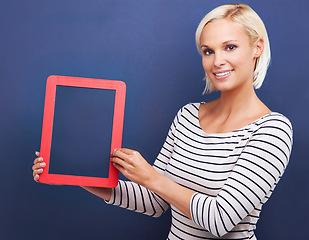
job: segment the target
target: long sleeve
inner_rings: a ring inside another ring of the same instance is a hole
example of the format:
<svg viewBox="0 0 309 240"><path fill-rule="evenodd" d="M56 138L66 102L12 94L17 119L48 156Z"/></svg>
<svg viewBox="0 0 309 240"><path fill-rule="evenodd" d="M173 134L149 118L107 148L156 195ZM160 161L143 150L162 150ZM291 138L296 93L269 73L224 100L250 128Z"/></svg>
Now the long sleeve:
<svg viewBox="0 0 309 240"><path fill-rule="evenodd" d="M216 196L211 196L201 193L196 193L191 200L191 214L194 222L216 236L223 236L232 229L255 209L266 202L278 182L282 176L288 163L292 145L292 128L290 122L284 117L279 115L263 122L262 124L258 126L244 146L240 147L241 151L237 157L237 161L228 178L222 188Z"/></svg>
<svg viewBox="0 0 309 240"><path fill-rule="evenodd" d="M119 181L118 186L112 190L111 200L107 203L141 213L155 217L159 217L169 208L169 204L163 199L159 196L144 187L130 181ZM175 134L175 130L178 120L179 112L174 119L170 128L164 144L155 162L154 163L154 167L159 173L164 175L165 168L172 154L173 150L173 146Z"/></svg>
<svg viewBox="0 0 309 240"><path fill-rule="evenodd" d="M292 144L292 126L288 119L280 113L273 112L258 119L250 124L232 132L219 134L206 134L200 126L198 114L200 103L194 103L186 105L179 110L170 128L165 142L154 164L155 170L178 184L195 192L190 201L191 220L171 204L172 222L168 238L172 240L177 239L195 240L202 239L214 239L225 236L221 239L256 239L254 232L263 204L267 201L284 172L289 160ZM168 209L169 204L159 196L137 184L131 182L119 181L118 186L114 189L109 203L152 216L158 217Z"/></svg>

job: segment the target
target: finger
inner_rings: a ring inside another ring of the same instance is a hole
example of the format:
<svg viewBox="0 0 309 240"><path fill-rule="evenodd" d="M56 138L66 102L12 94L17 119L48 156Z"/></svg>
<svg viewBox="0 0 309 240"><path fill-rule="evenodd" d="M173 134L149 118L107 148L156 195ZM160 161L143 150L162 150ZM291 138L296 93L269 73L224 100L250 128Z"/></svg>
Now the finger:
<svg viewBox="0 0 309 240"><path fill-rule="evenodd" d="M113 161L113 166L118 170L121 172L125 169L120 165L114 162Z"/></svg>
<svg viewBox="0 0 309 240"><path fill-rule="evenodd" d="M117 157L123 159L123 160L128 162L132 162L133 158L140 155L139 152L138 152L134 150L122 148L120 149L115 149L112 154L112 157Z"/></svg>
<svg viewBox="0 0 309 240"><path fill-rule="evenodd" d="M124 167L125 163L126 164L124 160L121 158L115 156L111 158L111 162L114 164L121 165L119 166Z"/></svg>
<svg viewBox="0 0 309 240"><path fill-rule="evenodd" d="M40 152L36 151L35 150L35 155L39 157L40 156Z"/></svg>
<svg viewBox="0 0 309 240"><path fill-rule="evenodd" d="M131 160L130 156L125 155L127 156L123 157L114 157L111 159L112 163L114 163L120 166L123 170L125 169L127 170L132 169L133 165L134 165L133 160ZM121 169L120 171L122 171Z"/></svg>
<svg viewBox="0 0 309 240"><path fill-rule="evenodd" d="M127 153L126 155L122 150L123 149L115 149L112 153L111 155L113 159L115 157L122 159L125 159L127 157Z"/></svg>
<svg viewBox="0 0 309 240"><path fill-rule="evenodd" d="M43 162L43 158L41 157L39 157L34 160L34 164L36 164L40 162Z"/></svg>
<svg viewBox="0 0 309 240"><path fill-rule="evenodd" d="M45 161L44 163L43 160L38 159L37 158L34 162L33 168L34 166L41 167L45 167L46 165Z"/></svg>
<svg viewBox="0 0 309 240"><path fill-rule="evenodd" d="M119 148L121 149L117 149L119 150L123 153L129 155L135 154L139 152L136 151L131 149L123 148Z"/></svg>
<svg viewBox="0 0 309 240"><path fill-rule="evenodd" d="M38 182L39 182L39 175L35 175L34 178L35 181Z"/></svg>
<svg viewBox="0 0 309 240"><path fill-rule="evenodd" d="M35 176L40 174L44 171L43 170L42 168L38 169L33 171L33 175L35 178Z"/></svg>
<svg viewBox="0 0 309 240"><path fill-rule="evenodd" d="M37 163L33 165L32 170L36 170L46 167L46 163L44 162L40 162L42 163Z"/></svg>

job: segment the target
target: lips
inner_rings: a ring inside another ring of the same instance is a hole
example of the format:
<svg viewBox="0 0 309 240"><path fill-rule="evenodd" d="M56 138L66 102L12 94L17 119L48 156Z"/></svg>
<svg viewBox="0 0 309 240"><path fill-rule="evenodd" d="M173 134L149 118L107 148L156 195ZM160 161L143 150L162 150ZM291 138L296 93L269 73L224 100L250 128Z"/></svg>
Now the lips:
<svg viewBox="0 0 309 240"><path fill-rule="evenodd" d="M230 76L233 71L234 70L230 70L226 71L222 71L214 73L214 74L217 79L222 79L227 77Z"/></svg>

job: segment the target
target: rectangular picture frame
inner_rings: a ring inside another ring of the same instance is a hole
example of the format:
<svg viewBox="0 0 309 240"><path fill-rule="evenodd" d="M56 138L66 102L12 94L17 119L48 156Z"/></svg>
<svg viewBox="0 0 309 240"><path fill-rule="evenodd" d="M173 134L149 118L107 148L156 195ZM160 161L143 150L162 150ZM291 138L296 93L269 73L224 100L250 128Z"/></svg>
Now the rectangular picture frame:
<svg viewBox="0 0 309 240"><path fill-rule="evenodd" d="M98 79L77 77L59 76L53 75L48 77L46 85L46 90L45 99L43 120L41 142L40 155L46 164L43 173L40 174L40 182L43 183L61 185L68 185L85 186L100 187L113 188L118 185L119 172L113 165L109 158L109 165L108 176L107 178L101 177L83 176L60 174L49 173L53 129L56 97L56 90L57 86L62 86L84 88L100 89L115 90L114 111L112 127L111 144L111 152L115 149L121 147L122 141L124 114L125 104L126 86L123 81L116 80Z"/></svg>

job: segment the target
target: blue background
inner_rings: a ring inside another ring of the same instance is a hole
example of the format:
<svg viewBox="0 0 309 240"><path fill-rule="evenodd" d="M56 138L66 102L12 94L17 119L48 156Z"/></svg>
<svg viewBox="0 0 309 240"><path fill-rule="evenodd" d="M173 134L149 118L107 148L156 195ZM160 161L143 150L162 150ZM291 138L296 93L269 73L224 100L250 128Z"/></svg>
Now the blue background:
<svg viewBox="0 0 309 240"><path fill-rule="evenodd" d="M123 142L124 147L136 149L152 164L158 154L174 116L180 107L189 102L208 101L219 95L215 94L201 96L204 86L201 59L195 48L194 35L198 23L206 13L215 7L228 2L221 0L101 0L55 0L51 1L35 0L0 0L0 150L1 154L0 167L0 239L8 240L33 239L165 239L170 225L170 217L168 213L157 219L107 205L100 199L77 187L38 184L33 181L31 169L35 150L39 150L42 124L46 80L49 75L56 75L123 80L127 86L127 92ZM268 203L264 206L256 233L260 240L307 239L308 225L309 180L308 167L308 119L309 85L308 76L309 2L305 0L259 0L242 2L249 4L259 13L268 29L272 52L272 62L266 79L261 89L257 91L261 99L273 110L285 114L294 125L294 145L290 163L286 172Z"/></svg>

